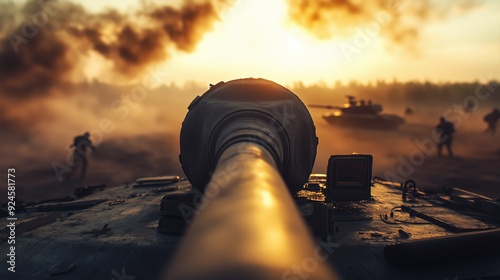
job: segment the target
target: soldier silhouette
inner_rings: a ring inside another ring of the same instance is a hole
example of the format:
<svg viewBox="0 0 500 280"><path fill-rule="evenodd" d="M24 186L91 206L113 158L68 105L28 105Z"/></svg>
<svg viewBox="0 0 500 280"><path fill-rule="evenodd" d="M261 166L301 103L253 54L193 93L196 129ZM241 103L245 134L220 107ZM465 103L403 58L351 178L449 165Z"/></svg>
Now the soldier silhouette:
<svg viewBox="0 0 500 280"><path fill-rule="evenodd" d="M464 110L466 113L470 113L474 110L474 106L475 106L474 102L469 100L467 104L464 109Z"/></svg>
<svg viewBox="0 0 500 280"><path fill-rule="evenodd" d="M484 120L488 125L487 129L486 129L485 133L491 132L492 136L493 135L495 134L498 121L500 118L500 112L496 107L494 110L486 115L485 114Z"/></svg>
<svg viewBox="0 0 500 280"><path fill-rule="evenodd" d="M76 136L73 141L73 143L69 146L74 148L72 156L73 162L71 168L73 169L68 173L68 179L76 169L81 165L81 178L84 178L87 170L88 164L87 156L93 151L97 148L94 146L89 138L91 133L86 132L82 135Z"/></svg>
<svg viewBox="0 0 500 280"><path fill-rule="evenodd" d="M405 110L404 114L407 116L413 115L414 112L412 108L411 107L407 107Z"/></svg>
<svg viewBox="0 0 500 280"><path fill-rule="evenodd" d="M452 146L453 134L455 131L455 127L452 123L448 121L443 117L440 118L440 122L435 128L440 135L440 138L438 144L438 156L441 157L442 155L442 149L445 145L448 151L448 155L453 158L453 154L451 146Z"/></svg>

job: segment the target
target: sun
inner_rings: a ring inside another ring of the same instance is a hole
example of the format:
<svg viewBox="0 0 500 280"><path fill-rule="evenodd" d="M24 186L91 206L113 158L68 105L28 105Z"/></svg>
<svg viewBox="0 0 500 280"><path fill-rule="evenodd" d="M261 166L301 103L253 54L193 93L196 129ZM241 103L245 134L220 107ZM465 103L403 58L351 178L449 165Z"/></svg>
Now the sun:
<svg viewBox="0 0 500 280"><path fill-rule="evenodd" d="M303 50L303 45L301 41L296 38L292 38L294 37L287 39L287 44L286 44L289 50L292 51L299 52Z"/></svg>
<svg viewBox="0 0 500 280"><path fill-rule="evenodd" d="M330 72L334 75L335 69L340 69L344 60L336 42L332 40L319 40L304 30L291 24L288 20L286 0L280 0L270 1L266 0L254 0L250 1L236 1L234 6L229 9L214 27L213 31L205 35L194 53L175 56L166 64L166 68L176 69L170 73L170 79L174 82L190 76L203 77L199 80L210 83L238 78L249 77L270 79L283 84L298 81L315 82Z"/></svg>
<svg viewBox="0 0 500 280"><path fill-rule="evenodd" d="M460 17L453 16L439 21L431 21L423 23L419 31L422 44L419 56L411 56L396 52L392 48L388 48L386 38L380 35L369 37L369 43L359 46L359 32L364 31L364 25L328 38L317 38L311 32L293 22L288 13L288 0L222 0L223 5L214 4L220 11L219 21L206 33L193 51L189 53L173 50L168 50L169 55L165 61L159 61L153 66L163 69L169 73L164 82L181 84L192 81L198 81L204 84L244 77L260 77L270 79L282 84L290 85L297 81L307 84L322 82L333 85L337 79L346 82L353 80L368 81L397 78L401 80L430 79L435 81L458 80L470 80L496 73L500 59L498 55L498 38L494 23L500 23L500 17L495 17L500 8L496 1L483 1L484 5ZM90 0L81 3L92 12L99 12L108 7L117 8L124 13L142 9L142 1L126 0L113 4L100 0ZM88 64L82 70L89 79L96 78L100 80L111 75L101 75L113 68L91 56ZM169 0L167 5L173 5L183 1L179 0ZM478 54L474 56L466 55L470 53ZM356 48L345 48L352 45Z"/></svg>

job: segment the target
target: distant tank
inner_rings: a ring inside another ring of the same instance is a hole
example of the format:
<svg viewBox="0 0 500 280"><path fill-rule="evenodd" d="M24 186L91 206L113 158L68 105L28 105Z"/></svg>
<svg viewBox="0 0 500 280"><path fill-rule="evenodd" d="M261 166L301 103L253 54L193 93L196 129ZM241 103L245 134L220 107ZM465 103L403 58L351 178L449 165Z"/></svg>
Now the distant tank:
<svg viewBox="0 0 500 280"><path fill-rule="evenodd" d="M354 96L347 96L348 100L348 103L342 106L320 105L310 105L311 108L316 108L332 109L336 111L325 113L322 117L329 123L335 126L357 128L387 130L396 129L405 122L405 119L396 115L384 114L380 114L383 109L381 104L373 104L369 100L366 104L364 100L362 100L358 103Z"/></svg>

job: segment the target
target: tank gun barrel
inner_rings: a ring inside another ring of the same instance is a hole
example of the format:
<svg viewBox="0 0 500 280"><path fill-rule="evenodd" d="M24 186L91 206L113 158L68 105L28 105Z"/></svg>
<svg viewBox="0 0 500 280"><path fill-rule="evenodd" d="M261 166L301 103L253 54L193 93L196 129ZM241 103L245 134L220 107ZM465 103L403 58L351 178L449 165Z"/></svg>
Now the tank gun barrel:
<svg viewBox="0 0 500 280"><path fill-rule="evenodd" d="M307 259L319 253L291 195L305 183L310 173L315 159L317 143L314 124L304 104L290 91L270 81L259 79L243 79L215 85L191 104L181 130L181 162L186 175L194 187L204 191L204 201L200 207L198 214L190 225L168 271L166 279L280 279L293 276L293 270ZM310 275L309 279L336 279L326 263L318 262L318 268L311 272L302 272Z"/></svg>
<svg viewBox="0 0 500 280"><path fill-rule="evenodd" d="M331 109L335 109L339 110L344 108L339 106L325 105L321 105L311 104L307 106L310 106L308 107L314 108Z"/></svg>

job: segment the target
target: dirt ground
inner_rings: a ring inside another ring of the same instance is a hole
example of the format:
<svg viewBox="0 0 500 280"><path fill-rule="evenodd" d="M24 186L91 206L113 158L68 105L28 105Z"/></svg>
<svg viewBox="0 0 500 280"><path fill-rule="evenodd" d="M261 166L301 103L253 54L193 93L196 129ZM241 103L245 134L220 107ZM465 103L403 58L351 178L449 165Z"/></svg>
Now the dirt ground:
<svg viewBox="0 0 500 280"><path fill-rule="evenodd" d="M431 130L437 124L426 123L409 121L397 130L393 131L378 131L347 129L332 127L315 115L318 133L320 140L318 157L315 168L315 172L325 172L330 154L348 154L354 152L362 154L373 154L374 160L373 175L388 179L403 181L409 179L415 180L419 188L426 189L440 190L442 186L451 187L459 187L494 198L500 198L500 132L493 136L484 133L485 125L478 120L478 118L469 120L458 128L453 140L453 146L454 157L448 157L447 152L444 148L442 157L437 157L437 147L433 144Z"/></svg>
<svg viewBox="0 0 500 280"><path fill-rule="evenodd" d="M438 157L435 146L428 145L425 151L414 143L430 138L432 126L408 123L396 131L360 131L332 127L322 120L316 120L317 131L320 141L314 172L325 173L329 156L335 154L349 154L353 152L374 155L373 176L402 181L409 179L415 180L419 188L440 190L442 186L462 188L495 198L500 198L500 148L498 142L500 135L486 135L480 130L472 130L458 131L454 141L455 157L449 158L444 150L442 159ZM18 165L18 182L19 198L24 201L35 201L71 195L77 187L104 183L113 186L133 181L138 177L175 174L182 176L182 171L178 162L178 135L160 134L124 137L106 140L99 146L97 151L89 157L90 162L86 178L79 179L80 170L76 171L70 180L59 182L50 161L55 158L64 163L65 154L54 155L43 159L37 158L29 158Z"/></svg>
<svg viewBox="0 0 500 280"><path fill-rule="evenodd" d="M106 135L99 144L96 152L89 157L89 165L87 175L83 180L79 178L78 169L69 181L59 182L53 164L57 162L64 164L69 152L66 148L72 142L72 137L81 130L69 129L75 125L75 120L64 117L52 120L44 126L43 132L33 132L27 135L18 134L0 135L2 159L2 165L17 168L17 198L23 201L35 201L71 195L76 188L96 184L119 185L145 176L176 175L183 175L178 159L179 151L179 129L192 96L178 93L174 95L154 98L146 105L153 108L149 110L136 109L124 122L116 121L117 117L113 115L117 127L116 132ZM435 146L432 141L431 131L447 108L443 107L426 108L415 108L415 114L406 118L407 122L397 130L389 131L360 130L349 128L340 128L331 126L322 119L325 110L309 109L317 127L317 134L320 140L315 166L312 172L325 174L329 155L349 154L353 152L374 155L373 175L388 179L404 180L415 179L419 188L440 190L442 186L462 188L495 198L500 198L500 131L494 136L483 133L486 127L482 118L487 111L491 110L492 104L481 104L482 108L458 124L453 146L455 157L438 158ZM405 106L401 104L387 109L383 112L402 115ZM165 102L161 98L173 98L172 112L161 109ZM104 116L108 116L108 111L104 109Z"/></svg>

